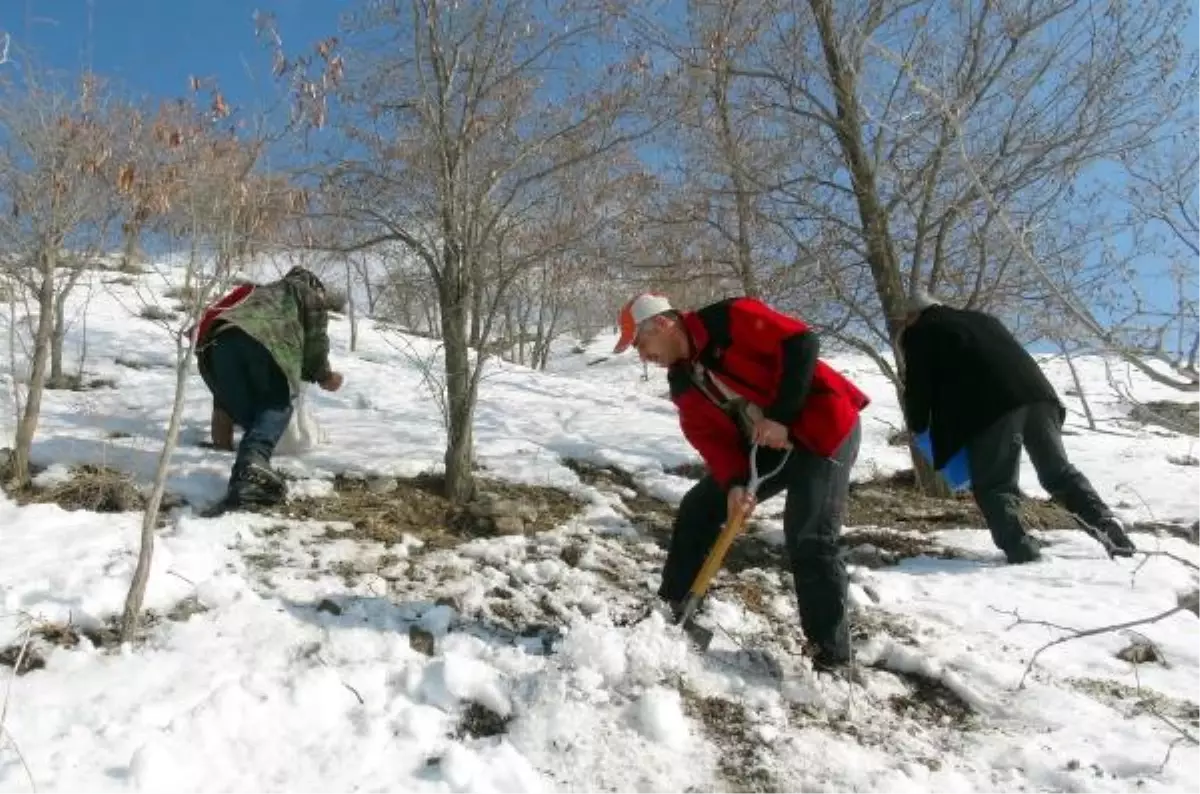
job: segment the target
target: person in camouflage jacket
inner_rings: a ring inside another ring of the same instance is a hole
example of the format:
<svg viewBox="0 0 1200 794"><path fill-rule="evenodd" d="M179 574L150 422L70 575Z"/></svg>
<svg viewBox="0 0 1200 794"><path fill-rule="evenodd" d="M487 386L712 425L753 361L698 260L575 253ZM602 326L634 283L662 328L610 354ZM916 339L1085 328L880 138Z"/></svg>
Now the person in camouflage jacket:
<svg viewBox="0 0 1200 794"><path fill-rule="evenodd" d="M229 506L273 504L283 499L285 484L270 466L272 455L291 418L294 398L302 382L316 383L326 390L335 392L342 384L342 375L332 370L329 363L328 318L324 284L308 270L295 266L280 280L262 285L245 284L236 288L206 309L195 329L199 371L214 398L214 417L222 414L244 429L227 489L226 502ZM213 438L216 446L232 445L232 424L223 425L221 432L228 439Z"/></svg>

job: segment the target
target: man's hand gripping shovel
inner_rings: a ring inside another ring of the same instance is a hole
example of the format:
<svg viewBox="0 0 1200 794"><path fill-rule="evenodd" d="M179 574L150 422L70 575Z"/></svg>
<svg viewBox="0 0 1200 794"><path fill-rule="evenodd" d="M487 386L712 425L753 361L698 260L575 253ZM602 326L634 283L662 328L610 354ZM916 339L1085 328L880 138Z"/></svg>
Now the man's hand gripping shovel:
<svg viewBox="0 0 1200 794"><path fill-rule="evenodd" d="M694 580L676 624L681 626L703 651L708 649L713 635L712 631L694 624L692 620L716 574L720 569L733 542L743 530L748 512L743 508L735 511L732 517L726 522L700 570ZM751 476L746 488L747 496L756 498L758 490L762 483L777 475L787 463L792 450L788 448L776 468L761 476L758 470L758 445L755 444L750 455L750 466Z"/></svg>

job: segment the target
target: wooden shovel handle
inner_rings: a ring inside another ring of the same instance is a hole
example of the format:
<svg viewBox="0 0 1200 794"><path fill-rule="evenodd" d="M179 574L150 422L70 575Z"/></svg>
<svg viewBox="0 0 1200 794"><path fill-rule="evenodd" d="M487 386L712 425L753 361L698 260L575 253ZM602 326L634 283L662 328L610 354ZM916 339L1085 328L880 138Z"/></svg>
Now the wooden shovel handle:
<svg viewBox="0 0 1200 794"><path fill-rule="evenodd" d="M732 543L741 532L745 521L745 511L737 511L732 519L726 523L705 560L690 589L690 593L694 598L699 599L706 593L711 581L721 567Z"/></svg>

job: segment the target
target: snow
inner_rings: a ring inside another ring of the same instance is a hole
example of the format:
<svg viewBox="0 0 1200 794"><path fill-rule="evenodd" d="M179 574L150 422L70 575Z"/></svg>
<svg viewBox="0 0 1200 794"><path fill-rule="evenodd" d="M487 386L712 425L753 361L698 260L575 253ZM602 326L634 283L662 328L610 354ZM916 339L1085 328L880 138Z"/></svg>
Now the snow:
<svg viewBox="0 0 1200 794"><path fill-rule="evenodd" d="M915 557L875 571L852 567L852 602L867 634L858 644L861 684L815 676L801 658L790 577L772 568L721 574L705 615L717 632L708 654L699 654L653 604L663 552L635 526L620 493L584 484L565 458L628 470L644 492L676 504L692 482L667 470L697 458L681 436L662 374L610 353L613 338L601 337L573 354L574 343L560 345L546 374L493 362L483 378L476 428L477 459L489 477L568 490L586 502L582 513L538 535L478 538L444 549L410 536L395 545L327 536L325 524L245 514L206 519L179 508L159 532L145 606L161 616L191 598L203 611L153 622L144 641L106 650L84 637L71 649L33 641L46 666L18 677L0 667L1 693L11 680L0 746L0 791L30 791L25 763L39 791L407 790L411 791L720 790L757 786L780 790L1183 791L1200 784L1200 750L1180 743L1163 763L1175 734L1153 710L1195 733L1200 659L1196 617L1184 612L1135 630L1156 645L1167 663L1134 666L1115 657L1135 635L1130 630L1082 638L1043 651L1020 687L1032 654L1063 632L1028 620L1082 628L1158 615L1196 582L1195 572L1164 555L1113 561L1080 532L1044 532L1045 560L1030 566L1007 566L979 526L940 531L930 538L960 558ZM94 272L88 309L86 375L115 381L115 388L47 393L34 451L39 488L62 484L73 463L107 464L149 483L169 415L174 378L169 330L135 316L144 296L168 289L170 270L130 286ZM436 343L361 324L359 351L347 351L348 324L332 322L333 358L347 380L341 392L305 394L318 427L304 430L312 446L277 458L293 497L331 497L336 474L404 477L440 469L444 436L438 408L425 389L423 367L438 366ZM95 630L120 611L135 562L141 516L71 511L0 497L0 649L23 640L31 624L54 622ZM1139 399L1190 399L1099 358L1076 361L1100 428L1088 431L1079 400L1070 396L1066 446L1073 460L1128 521L1198 519L1197 468L1170 462L1195 453L1196 439L1133 424L1108 381L1109 371ZM210 399L194 372L189 379L181 444L172 461L168 490L204 504L221 494L233 455L196 445L207 436ZM907 467L906 453L885 440L902 422L893 389L865 357L834 353L829 360L871 395L855 480ZM786 670L782 684L745 666L742 645L770 648ZM1138 544L1197 561L1196 547L1176 538L1137 533ZM0 432L11 438L12 373L3 369ZM1046 370L1063 395L1072 382L1063 361L1047 361ZM768 531L783 505L777 498L762 506ZM84 340L77 329L65 348L72 366ZM761 588L758 606L739 596L735 585ZM1026 461L1022 487L1044 496Z"/></svg>

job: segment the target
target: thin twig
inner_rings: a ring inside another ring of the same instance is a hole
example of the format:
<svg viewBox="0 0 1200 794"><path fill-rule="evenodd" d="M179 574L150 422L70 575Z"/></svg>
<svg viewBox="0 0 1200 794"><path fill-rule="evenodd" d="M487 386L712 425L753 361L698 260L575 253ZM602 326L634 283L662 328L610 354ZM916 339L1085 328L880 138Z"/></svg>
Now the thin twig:
<svg viewBox="0 0 1200 794"><path fill-rule="evenodd" d="M333 671L339 682L355 696L360 705L365 705L365 701L359 692L352 686L344 681L334 668L323 659L318 651L313 657L322 665Z"/></svg>
<svg viewBox="0 0 1200 794"><path fill-rule="evenodd" d="M1179 744L1185 742L1195 745L1200 744L1200 739L1194 734L1187 730L1159 711L1150 698L1143 695L1139 670L1140 666L1137 662L1133 663L1135 680L1135 691L1139 698L1138 704L1143 710L1163 723L1178 735L1169 743L1163 759L1158 769L1160 774L1169 762L1175 747Z"/></svg>
<svg viewBox="0 0 1200 794"><path fill-rule="evenodd" d="M1015 619L1008 629L1024 624L1041 626L1068 633L1065 635L1046 643L1034 651L1027 663L1017 688L1022 689L1036 662L1042 653L1055 646L1074 640L1105 634L1156 623L1180 612L1191 611L1188 603L1181 603L1156 615L1124 622L1085 629L1078 629L1042 620L1022 618L1016 610L1001 610L994 607L988 607L998 613L1011 616Z"/></svg>
<svg viewBox="0 0 1200 794"><path fill-rule="evenodd" d="M0 706L0 735L10 743L27 776L31 789L36 793L37 787L34 778L26 760L15 738L5 725L6 718L13 685L23 663L32 635L32 617L26 615L24 638L13 667L13 671L8 681L3 702Z"/></svg>
<svg viewBox="0 0 1200 794"><path fill-rule="evenodd" d="M180 579L195 588L195 582L173 570L167 570L166 574L172 575Z"/></svg>

